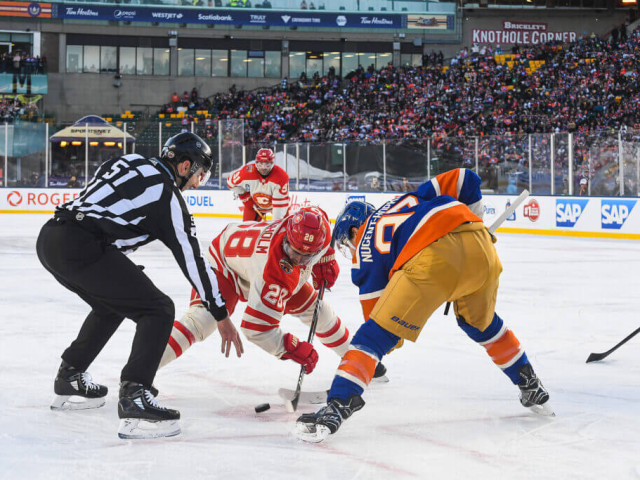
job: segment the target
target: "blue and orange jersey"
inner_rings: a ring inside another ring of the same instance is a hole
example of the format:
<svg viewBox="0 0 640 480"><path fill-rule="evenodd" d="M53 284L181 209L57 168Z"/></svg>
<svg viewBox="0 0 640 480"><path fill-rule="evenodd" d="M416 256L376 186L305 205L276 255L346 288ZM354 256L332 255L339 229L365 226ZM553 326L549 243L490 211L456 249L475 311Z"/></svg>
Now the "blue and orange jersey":
<svg viewBox="0 0 640 480"><path fill-rule="evenodd" d="M365 319L369 318L370 313L394 272L399 269L409 260L421 250L466 222L481 222L481 219L464 204L449 195L440 195L428 201L419 196L420 188L417 192L409 193L387 203L373 213L359 229L356 239L356 252L354 256L352 268L352 281L358 287Z"/></svg>
<svg viewBox="0 0 640 480"><path fill-rule="evenodd" d="M431 200L440 195L447 195L454 198L467 205L471 211L482 219L484 212L481 189L481 179L476 173L471 170L463 168L459 168L442 173L421 185L415 193L420 200Z"/></svg>

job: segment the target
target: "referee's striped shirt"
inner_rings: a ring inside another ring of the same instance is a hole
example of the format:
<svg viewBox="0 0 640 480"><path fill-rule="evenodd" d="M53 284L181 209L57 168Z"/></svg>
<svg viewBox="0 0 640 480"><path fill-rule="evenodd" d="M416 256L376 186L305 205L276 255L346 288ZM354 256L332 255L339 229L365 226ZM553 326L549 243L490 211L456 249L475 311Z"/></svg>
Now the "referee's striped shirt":
<svg viewBox="0 0 640 480"><path fill-rule="evenodd" d="M98 169L95 176L77 198L58 207L56 216L70 218L102 236L106 242L126 254L156 239L162 241L172 252L181 269L201 298L207 308L218 321L227 317L227 311L213 271L202 257L196 234L195 225L181 193L170 170L158 160L145 158L137 154L131 154L104 162Z"/></svg>

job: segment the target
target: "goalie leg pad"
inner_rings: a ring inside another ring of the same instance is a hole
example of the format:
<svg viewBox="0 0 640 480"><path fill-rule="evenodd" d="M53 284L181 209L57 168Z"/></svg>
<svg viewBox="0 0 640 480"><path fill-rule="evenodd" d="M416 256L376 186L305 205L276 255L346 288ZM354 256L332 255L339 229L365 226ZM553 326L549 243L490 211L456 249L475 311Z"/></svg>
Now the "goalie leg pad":
<svg viewBox="0 0 640 480"><path fill-rule="evenodd" d="M125 418L120 420L118 435L120 439L142 439L166 437L171 437L181 434L181 429L178 420L151 421L135 418Z"/></svg>

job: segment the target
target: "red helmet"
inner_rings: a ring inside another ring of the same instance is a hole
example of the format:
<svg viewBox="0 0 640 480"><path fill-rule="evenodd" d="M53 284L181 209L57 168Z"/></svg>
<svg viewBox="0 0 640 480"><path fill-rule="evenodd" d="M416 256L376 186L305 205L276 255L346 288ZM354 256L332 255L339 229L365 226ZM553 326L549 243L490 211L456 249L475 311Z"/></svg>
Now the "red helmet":
<svg viewBox="0 0 640 480"><path fill-rule="evenodd" d="M319 213L306 209L302 209L288 219L286 229L286 242L299 254L310 257L320 252L323 248L325 241L326 235L324 222L322 217Z"/></svg>
<svg viewBox="0 0 640 480"><path fill-rule="evenodd" d="M266 148L262 148L257 152L255 160L257 162L261 162L274 163L275 159L275 155L272 150Z"/></svg>

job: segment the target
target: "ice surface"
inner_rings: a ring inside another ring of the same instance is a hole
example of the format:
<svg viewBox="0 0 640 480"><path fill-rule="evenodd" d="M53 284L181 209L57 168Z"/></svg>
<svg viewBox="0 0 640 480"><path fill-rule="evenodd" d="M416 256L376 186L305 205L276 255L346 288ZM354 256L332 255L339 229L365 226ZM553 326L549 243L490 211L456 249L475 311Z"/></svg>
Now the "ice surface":
<svg viewBox="0 0 640 480"><path fill-rule="evenodd" d="M640 335L601 363L585 364L588 353L605 351L638 327L640 303L640 242L499 234L497 246L504 266L497 310L519 338L550 394L557 418L537 417L519 405L517 388L492 364L486 353L459 330L452 315L435 314L416 344L410 344L385 358L391 383L373 386L365 395L366 407L347 421L336 435L317 445L301 443L292 434L297 414L286 413L277 392L279 387L295 388L298 364L277 360L245 341L246 354L240 359L221 356L217 333L159 372L155 380L161 404L181 410L183 435L171 439L128 441L117 439L117 394L119 373L128 356L133 335L133 322L126 321L89 369L94 378L110 387L105 408L79 412L51 412L49 406L60 354L75 336L89 308L61 286L40 265L34 251L37 234L48 215L0 215L0 406L0 479L261 479L376 479L381 478L640 479ZM190 288L165 247L155 242L132 255L158 286L173 298L180 316L187 306ZM355 288L350 283L347 259L341 259L342 272L337 286L325 296L353 332L362 320ZM304 381L304 389L327 389L339 359L321 345L319 367ZM197 218L200 240L207 243L227 220ZM285 317L283 327L306 339L306 328L293 318ZM273 408L257 415L253 406L268 401ZM301 405L299 411L311 411L314 407ZM239 321L242 304L233 318Z"/></svg>

